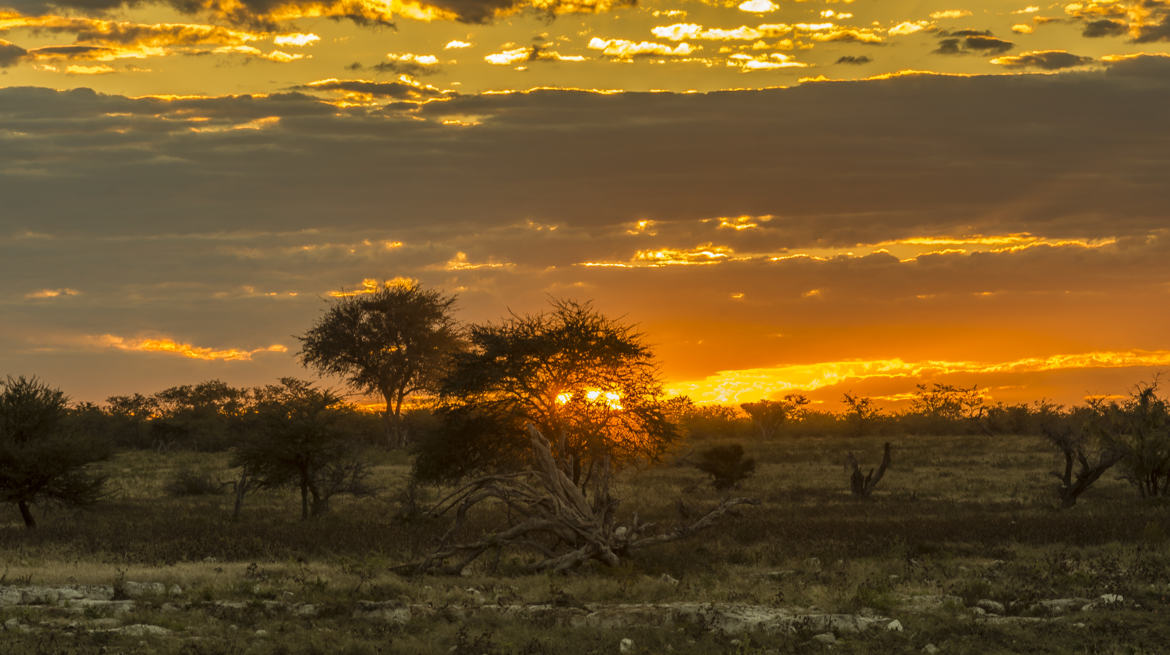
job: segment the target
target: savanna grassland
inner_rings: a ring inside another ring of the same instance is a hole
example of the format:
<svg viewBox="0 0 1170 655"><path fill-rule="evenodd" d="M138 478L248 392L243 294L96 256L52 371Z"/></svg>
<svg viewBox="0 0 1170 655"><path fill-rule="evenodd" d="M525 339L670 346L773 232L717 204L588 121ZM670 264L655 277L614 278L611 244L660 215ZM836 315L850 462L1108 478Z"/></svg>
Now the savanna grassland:
<svg viewBox="0 0 1170 655"><path fill-rule="evenodd" d="M449 522L410 512L404 494L412 463L405 451L378 451L372 469L373 497L338 497L329 514L301 522L298 498L286 490L256 492L233 523L230 490L183 496L172 486L180 473L214 482L231 480L226 453L124 451L96 465L108 476L106 499L86 510L48 510L36 530L25 530L14 511L0 530L0 642L3 653L460 653L782 653L827 651L847 653L1157 653L1170 649L1170 504L1142 498L1111 470L1070 509L1058 510L1051 471L1061 463L1048 442L1037 436L788 436L739 440L757 463L756 472L730 493L760 500L695 537L639 551L616 569L592 564L565 574L525 574L523 557L510 551L477 560L462 576L403 576L390 570L431 550ZM723 496L688 462L718 438L691 437L655 464L625 470L615 483L621 514L670 525L717 504ZM851 497L843 461L853 451L866 469L877 464L883 441L893 441L893 464L870 499ZM423 507L446 490L428 486L417 491Z"/></svg>

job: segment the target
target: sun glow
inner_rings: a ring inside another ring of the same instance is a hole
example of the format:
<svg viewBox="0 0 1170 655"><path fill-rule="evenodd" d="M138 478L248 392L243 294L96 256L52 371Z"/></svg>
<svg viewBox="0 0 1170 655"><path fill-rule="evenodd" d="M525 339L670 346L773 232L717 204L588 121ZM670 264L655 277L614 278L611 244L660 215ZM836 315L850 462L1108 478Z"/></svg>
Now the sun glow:
<svg viewBox="0 0 1170 655"><path fill-rule="evenodd" d="M848 360L722 371L701 380L682 381L667 385L669 393L688 395L695 402L727 404L772 397L795 391L812 391L848 382L877 378L900 378L925 379L956 374L984 374L1029 373L1076 369L1170 366L1170 350L1130 350L1061 354L997 362L957 360L939 360L905 361L899 358L868 360Z"/></svg>
<svg viewBox="0 0 1170 655"><path fill-rule="evenodd" d="M584 397L587 402L597 404L601 404L615 411L619 411L623 409L621 402L621 395L616 392L590 388L584 390ZM556 397L557 404L565 405L571 402L575 395L574 392L561 392Z"/></svg>

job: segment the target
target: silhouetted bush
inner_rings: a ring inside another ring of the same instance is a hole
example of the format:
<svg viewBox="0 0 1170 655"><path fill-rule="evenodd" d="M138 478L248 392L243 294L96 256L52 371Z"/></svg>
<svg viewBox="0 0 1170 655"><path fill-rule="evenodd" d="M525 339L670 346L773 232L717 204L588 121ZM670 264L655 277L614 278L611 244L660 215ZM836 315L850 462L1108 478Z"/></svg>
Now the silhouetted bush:
<svg viewBox="0 0 1170 655"><path fill-rule="evenodd" d="M721 491L733 488L753 473L755 469L755 459L744 457L744 449L739 443L733 444L713 446L698 453L694 465L699 470L711 476L714 488Z"/></svg>
<svg viewBox="0 0 1170 655"><path fill-rule="evenodd" d="M178 469L164 487L166 493L172 496L193 496L216 495L223 493L224 487L220 480L209 471L192 468Z"/></svg>

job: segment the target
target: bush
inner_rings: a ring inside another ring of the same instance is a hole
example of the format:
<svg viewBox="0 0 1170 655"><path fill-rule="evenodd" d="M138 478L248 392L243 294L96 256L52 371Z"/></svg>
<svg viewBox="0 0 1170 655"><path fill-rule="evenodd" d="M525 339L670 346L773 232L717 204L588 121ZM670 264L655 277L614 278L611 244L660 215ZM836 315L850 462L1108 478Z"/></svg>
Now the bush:
<svg viewBox="0 0 1170 655"><path fill-rule="evenodd" d="M223 493L224 487L223 483L209 471L189 468L178 469L164 487L167 494L173 496L193 496L216 495Z"/></svg>
<svg viewBox="0 0 1170 655"><path fill-rule="evenodd" d="M733 488L753 473L755 468L755 459L744 457L744 449L739 443L726 445L714 446L700 452L694 466L703 472L711 475L714 488L721 491Z"/></svg>

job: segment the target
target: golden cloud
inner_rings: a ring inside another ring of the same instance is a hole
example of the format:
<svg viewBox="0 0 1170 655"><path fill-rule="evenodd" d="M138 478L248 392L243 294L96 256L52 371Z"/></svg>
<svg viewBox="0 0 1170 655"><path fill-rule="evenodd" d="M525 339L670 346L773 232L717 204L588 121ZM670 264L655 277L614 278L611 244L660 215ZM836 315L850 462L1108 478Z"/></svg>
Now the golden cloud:
<svg viewBox="0 0 1170 655"><path fill-rule="evenodd" d="M622 39L604 39L594 36L587 45L588 49L599 50L604 54L619 59L628 60L636 57L653 56L687 56L699 49L685 42L679 43L673 47L659 43L646 41L638 42Z"/></svg>
<svg viewBox="0 0 1170 655"><path fill-rule="evenodd" d="M283 353L288 351L287 347L279 344L247 350L234 348L218 349L179 342L167 337L147 338L127 338L110 334L104 334L88 338L91 344L98 347L130 352L156 352L177 355L185 358L209 361L250 361L255 354L269 352Z"/></svg>
<svg viewBox="0 0 1170 655"><path fill-rule="evenodd" d="M381 282L373 278L367 278L363 279L359 287L353 290L345 290L347 289L329 291L328 295L335 298L342 298L373 294L383 287L387 288L402 287L411 287L419 284L417 279L404 276L398 276Z"/></svg>
<svg viewBox="0 0 1170 655"><path fill-rule="evenodd" d="M454 257L447 262L442 266L442 270L453 271L484 270L485 269L509 269L515 266L512 262L498 262L491 258L486 262L475 263L468 260L468 256L463 252L457 252Z"/></svg>
<svg viewBox="0 0 1170 655"><path fill-rule="evenodd" d="M957 374L978 375L1012 373L1028 373L1075 369L1149 367L1170 365L1170 350L1129 350L1125 351L1102 351L1072 354L1059 354L998 362L935 360L907 362L899 358L868 360L849 360L723 371L700 380L673 382L666 387L670 393L689 395L695 402L731 404L772 397L795 391L812 391L845 383L874 378L901 378L922 379Z"/></svg>
<svg viewBox="0 0 1170 655"><path fill-rule="evenodd" d="M70 288L59 288L55 289L42 289L26 293L24 297L27 299L47 299L63 297L80 295L80 291Z"/></svg>
<svg viewBox="0 0 1170 655"><path fill-rule="evenodd" d="M29 50L28 58L37 61L66 60L108 62L126 59L140 59L178 55L209 54L239 54L282 63L304 59L306 55L292 54L278 50L266 52L248 44L271 36L276 45L303 47L320 39L317 35L302 33L274 34L264 31L233 29L215 25L183 23L158 23L152 24L58 15L27 16L15 11L0 11L0 32L22 29L32 30L37 33L71 34L75 36L73 43L44 45ZM113 71L107 66L75 66L71 72L86 73Z"/></svg>

